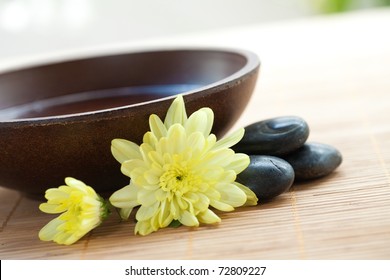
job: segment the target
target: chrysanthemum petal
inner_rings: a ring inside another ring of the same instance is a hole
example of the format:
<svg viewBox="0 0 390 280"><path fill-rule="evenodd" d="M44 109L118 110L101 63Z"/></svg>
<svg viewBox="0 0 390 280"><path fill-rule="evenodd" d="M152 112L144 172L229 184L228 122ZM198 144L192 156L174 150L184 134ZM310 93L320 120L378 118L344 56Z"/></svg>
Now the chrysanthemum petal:
<svg viewBox="0 0 390 280"><path fill-rule="evenodd" d="M149 156L149 153L154 150L154 147L147 143L144 143L140 145L140 150L142 157L143 163L144 161L145 166L149 166L151 164L151 160Z"/></svg>
<svg viewBox="0 0 390 280"><path fill-rule="evenodd" d="M152 228L150 220L146 221L138 221L135 227L135 234L137 234L137 233L141 235L147 235L153 232L153 228Z"/></svg>
<svg viewBox="0 0 390 280"><path fill-rule="evenodd" d="M43 241L52 241L57 233L58 233L57 228L60 225L64 223L65 222L57 218L56 218L52 220L41 229L39 233L39 238Z"/></svg>
<svg viewBox="0 0 390 280"><path fill-rule="evenodd" d="M84 196L81 198L81 202L83 203L85 209L88 210L95 207L99 207L101 204L101 202L98 197L92 196Z"/></svg>
<svg viewBox="0 0 390 280"><path fill-rule="evenodd" d="M232 159L229 164L225 165L226 170L227 169L234 170L237 175L247 168L250 162L250 159L248 155L241 153L237 153L232 156Z"/></svg>
<svg viewBox="0 0 390 280"><path fill-rule="evenodd" d="M223 167L229 164L230 164L233 154L234 156L234 151L230 149L219 149L221 150L211 151L204 157L204 161L207 165L208 166L221 166Z"/></svg>
<svg viewBox="0 0 390 280"><path fill-rule="evenodd" d="M119 212L120 216L123 220L127 220L129 217L133 209L132 207L128 208L120 208Z"/></svg>
<svg viewBox="0 0 390 280"><path fill-rule="evenodd" d="M184 126L187 133L187 134L191 134L195 132L201 132L204 136L208 135L207 131L209 130L210 123L208 123L208 116L206 112L199 110L198 110L190 116Z"/></svg>
<svg viewBox="0 0 390 280"><path fill-rule="evenodd" d="M186 145L187 139L186 135L186 131L182 125L180 124L173 124L169 129L167 135L167 144L173 149L169 149L170 154L171 153L176 154L182 153L185 148L187 147ZM174 143L174 145L171 144ZM167 150L169 150L168 149L164 149Z"/></svg>
<svg viewBox="0 0 390 280"><path fill-rule="evenodd" d="M204 135L200 132L194 132L189 135L187 139L187 146L190 147L191 147L195 154L199 153L204 150L206 141Z"/></svg>
<svg viewBox="0 0 390 280"><path fill-rule="evenodd" d="M149 221L153 231L157 231L161 227L159 223L158 217L160 209L159 208L157 212L154 216L153 215Z"/></svg>
<svg viewBox="0 0 390 280"><path fill-rule="evenodd" d="M45 194L45 198L48 200L57 199L61 200L63 199L67 199L69 196L69 194L71 191L69 186L61 186L57 188L51 188L46 190Z"/></svg>
<svg viewBox="0 0 390 280"><path fill-rule="evenodd" d="M174 148L174 146L171 141L169 141L167 137L162 137L164 138L161 138L156 148L157 152L163 155L164 163L166 163L166 155L172 156L170 155L173 154Z"/></svg>
<svg viewBox="0 0 390 280"><path fill-rule="evenodd" d="M213 150L224 149L229 148L238 143L243 137L245 132L244 128L240 128L228 136L218 141L217 142L213 148Z"/></svg>
<svg viewBox="0 0 390 280"><path fill-rule="evenodd" d="M162 154L157 152L158 151L151 151L149 154L149 159L150 159L152 163L152 167L154 165L159 168L163 167L164 161Z"/></svg>
<svg viewBox="0 0 390 280"><path fill-rule="evenodd" d="M203 173L202 177L209 182L217 181L223 178L225 171L222 167L218 166L207 166L207 168L205 168L205 164L204 161L200 161L197 165L193 167L194 170L198 172L202 172Z"/></svg>
<svg viewBox="0 0 390 280"><path fill-rule="evenodd" d="M210 205L215 208L219 210L227 212L231 211L235 210L233 209L235 208L230 205L217 200L210 200Z"/></svg>
<svg viewBox="0 0 390 280"><path fill-rule="evenodd" d="M158 217L158 221L161 228L167 227L172 221L173 220L172 216L170 212L169 206L167 202L168 201L162 201L160 205L160 211Z"/></svg>
<svg viewBox="0 0 390 280"><path fill-rule="evenodd" d="M87 187L83 182L74 178L70 177L66 177L65 180L66 185L71 187L76 188L82 192L85 192Z"/></svg>
<svg viewBox="0 0 390 280"><path fill-rule="evenodd" d="M152 166L149 170L145 171L144 176L147 181L150 185L158 185L160 180L160 176L162 175L162 169L160 168L155 168Z"/></svg>
<svg viewBox="0 0 390 280"><path fill-rule="evenodd" d="M220 200L219 201L230 205L233 207L237 207L241 206L246 202L247 198L246 194L240 188L233 184L221 183L219 183L215 185L215 189L220 192L221 196Z"/></svg>
<svg viewBox="0 0 390 280"><path fill-rule="evenodd" d="M164 124L167 129L171 126L175 124L179 124L184 125L187 120L187 116L183 98L180 94L179 96L175 98L175 99L170 106L167 112L164 122Z"/></svg>
<svg viewBox="0 0 390 280"><path fill-rule="evenodd" d="M158 142L158 140L156 136L151 132L150 131L146 133L145 133L143 137L143 142L146 143L152 147L155 148L155 146Z"/></svg>
<svg viewBox="0 0 390 280"><path fill-rule="evenodd" d="M247 200L244 206L253 206L257 205L258 201L258 199L255 193L250 189L244 185L241 184L237 182L234 182L233 184L240 188L246 195L247 196Z"/></svg>
<svg viewBox="0 0 390 280"><path fill-rule="evenodd" d="M156 203L156 201L159 201L156 198L156 193L157 192L144 189L141 189L138 191L137 200L142 206L148 207Z"/></svg>
<svg viewBox="0 0 390 280"><path fill-rule="evenodd" d="M164 125L160 118L157 115L153 114L149 117L149 123L151 131L155 136L158 139L162 138L160 137L165 137L167 133L167 129Z"/></svg>
<svg viewBox="0 0 390 280"><path fill-rule="evenodd" d="M206 141L205 149L207 150L211 150L215 145L217 141L217 139L215 135L213 134L211 134L207 136Z"/></svg>
<svg viewBox="0 0 390 280"><path fill-rule="evenodd" d="M112 154L116 160L120 163L122 163L127 160L132 159L140 159L141 155L139 151L139 146L136 144L130 141L122 139L113 139L111 143L111 150Z"/></svg>
<svg viewBox="0 0 390 280"><path fill-rule="evenodd" d="M39 209L43 212L50 214L56 214L61 213L67 210L67 209L66 205L56 204L43 203L39 205Z"/></svg>
<svg viewBox="0 0 390 280"><path fill-rule="evenodd" d="M235 174L234 170L225 170L225 173L224 171L222 178L218 181L221 183L230 183L236 180L236 172Z"/></svg>
<svg viewBox="0 0 390 280"><path fill-rule="evenodd" d="M141 206L138 210L136 215L136 219L139 221L145 221L149 219L156 214L159 208L160 204L161 203L157 201L153 204L148 206L142 205Z"/></svg>
<svg viewBox="0 0 390 280"><path fill-rule="evenodd" d="M199 110L205 113L206 113L207 117L207 123L205 125L203 132L205 136L208 136L211 132L214 121L214 113L210 108L206 107L204 108L202 108Z"/></svg>
<svg viewBox="0 0 390 280"><path fill-rule="evenodd" d="M202 212L206 210L209 207L210 203L210 199L205 195L201 193L198 194L199 199L195 205L194 203L194 207L198 210Z"/></svg>
<svg viewBox="0 0 390 280"><path fill-rule="evenodd" d="M156 200L161 201L161 202L167 199L169 195L169 193L159 188L160 189L155 190L155 194Z"/></svg>
<svg viewBox="0 0 390 280"><path fill-rule="evenodd" d="M74 243L80 239L86 234L89 232L85 232L83 235L75 234L63 234L62 236L58 236L58 238L55 238L58 240L57 243L66 245L70 245Z"/></svg>
<svg viewBox="0 0 390 280"><path fill-rule="evenodd" d="M156 185L153 185L149 184L144 175L147 169L146 169L143 167L138 167L140 168L136 168L131 171L130 176L131 179L136 185L145 187L146 186L152 186L154 190L155 186Z"/></svg>
<svg viewBox="0 0 390 280"><path fill-rule="evenodd" d="M170 215L171 215L173 219L177 220L180 216L180 208L175 199L172 199L170 202L170 206L169 204L170 210Z"/></svg>
<svg viewBox="0 0 390 280"><path fill-rule="evenodd" d="M148 166L147 166L143 160L139 159L130 159L132 160L128 160L122 163L121 168L121 172L125 175L130 177L131 173L134 169L141 168L147 169Z"/></svg>
<svg viewBox="0 0 390 280"><path fill-rule="evenodd" d="M65 189L69 189L69 186L62 186L62 188L51 188L47 190L46 189L45 196L46 199L51 201L51 203L60 203L64 200L68 199L69 195L70 192L68 190L66 191L63 190Z"/></svg>
<svg viewBox="0 0 390 280"><path fill-rule="evenodd" d="M213 187L212 189L211 187L209 188L204 192L204 196L205 195L209 198L210 202L212 200L219 200L221 196L219 192Z"/></svg>
<svg viewBox="0 0 390 280"><path fill-rule="evenodd" d="M180 208L181 209L183 210L188 208L188 204L185 200L178 196L175 196L175 198L177 202L177 204Z"/></svg>
<svg viewBox="0 0 390 280"><path fill-rule="evenodd" d="M208 224L212 224L221 222L221 220L212 210L208 209L204 210L206 211L200 212L197 216L199 222Z"/></svg>
<svg viewBox="0 0 390 280"><path fill-rule="evenodd" d="M138 191L137 187L131 184L129 185L124 187L113 193L109 199L110 203L116 207L121 208L131 208L135 207L139 205L137 198Z"/></svg>
<svg viewBox="0 0 390 280"><path fill-rule="evenodd" d="M191 192L188 192L182 196L188 200L186 201L190 201L189 202L194 204L198 202L200 199L199 194L197 193Z"/></svg>
<svg viewBox="0 0 390 280"><path fill-rule="evenodd" d="M189 226L195 226L195 227L199 226L199 222L197 218L196 218L194 214L193 214L188 211L183 211L182 210L181 215L178 220L184 225Z"/></svg>

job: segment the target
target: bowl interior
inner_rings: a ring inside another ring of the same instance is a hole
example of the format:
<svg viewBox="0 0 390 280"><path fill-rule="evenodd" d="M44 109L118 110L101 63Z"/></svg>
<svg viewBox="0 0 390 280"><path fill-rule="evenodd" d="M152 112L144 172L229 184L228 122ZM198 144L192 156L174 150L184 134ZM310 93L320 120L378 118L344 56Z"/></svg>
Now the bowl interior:
<svg viewBox="0 0 390 280"><path fill-rule="evenodd" d="M36 118L75 114L126 106L182 93L193 91L222 80L242 69L247 63L247 58L235 52L215 51L206 50L200 51L184 50L180 51L164 51L144 52L96 57L56 63L28 68L0 74L0 121L30 118Z"/></svg>

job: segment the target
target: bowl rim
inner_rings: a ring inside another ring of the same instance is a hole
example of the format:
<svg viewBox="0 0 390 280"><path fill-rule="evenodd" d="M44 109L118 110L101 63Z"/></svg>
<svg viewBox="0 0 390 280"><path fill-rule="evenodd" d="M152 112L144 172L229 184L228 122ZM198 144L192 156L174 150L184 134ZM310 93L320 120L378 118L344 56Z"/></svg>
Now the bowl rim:
<svg viewBox="0 0 390 280"><path fill-rule="evenodd" d="M239 55L246 59L246 63L238 70L232 74L215 82L180 93L183 97L201 93L207 91L229 84L234 84L235 81L243 78L257 69L260 65L260 61L257 54L249 50L228 48L158 48L154 49L125 51L107 54L97 54L88 56L88 55L69 58L68 59L64 58L60 60L54 60L29 64L27 63L25 67L21 65L15 68L7 69L0 71L0 75L20 70L26 70L42 66L46 66L68 62L78 61L79 60L120 55L148 53L167 52L215 52ZM47 123L83 120L87 119L91 117L98 118L103 118L107 114L136 107L140 107L149 104L173 99L178 95L176 94L142 102L134 103L132 104L97 110L88 111L76 113L56 115L40 117L23 118L19 118L0 120L0 126L3 124L17 124L21 125L32 124L38 125Z"/></svg>

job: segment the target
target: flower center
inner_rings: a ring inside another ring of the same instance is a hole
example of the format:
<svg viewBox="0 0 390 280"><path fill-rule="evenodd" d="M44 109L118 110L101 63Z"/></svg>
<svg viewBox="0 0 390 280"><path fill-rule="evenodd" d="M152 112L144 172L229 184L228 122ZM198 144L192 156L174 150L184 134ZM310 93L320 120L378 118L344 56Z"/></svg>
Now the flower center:
<svg viewBox="0 0 390 280"><path fill-rule="evenodd" d="M200 181L199 177L195 175L186 167L180 166L177 164L171 164L162 175L160 178L160 182L159 184L162 189L167 192L171 192L173 194L180 196L184 194L189 191L193 191L196 190L198 185L199 185Z"/></svg>

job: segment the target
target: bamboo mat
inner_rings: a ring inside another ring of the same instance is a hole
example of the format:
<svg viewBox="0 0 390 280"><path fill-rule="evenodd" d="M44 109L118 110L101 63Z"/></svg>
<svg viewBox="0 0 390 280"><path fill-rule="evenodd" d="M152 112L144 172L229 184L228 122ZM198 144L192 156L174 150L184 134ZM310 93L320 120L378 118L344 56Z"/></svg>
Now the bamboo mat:
<svg viewBox="0 0 390 280"><path fill-rule="evenodd" d="M336 146L343 155L343 163L334 173L325 178L303 183L295 183L291 190L269 203L261 203L255 207L241 208L234 212L220 214L223 223L215 226L168 228L144 237L133 236L134 226L133 221L121 222L115 213L101 226L72 246L60 246L53 243L39 241L37 233L52 217L38 211L39 202L9 189L0 188L0 259L390 259L390 41L387 28L390 24L390 10L386 9L341 16L322 17L265 26L250 26L245 28L200 34L164 42L169 44L222 45L250 49L258 53L262 62L261 73L253 98L235 128L263 119L284 115L299 115L308 122L311 129L309 141L321 142Z"/></svg>

